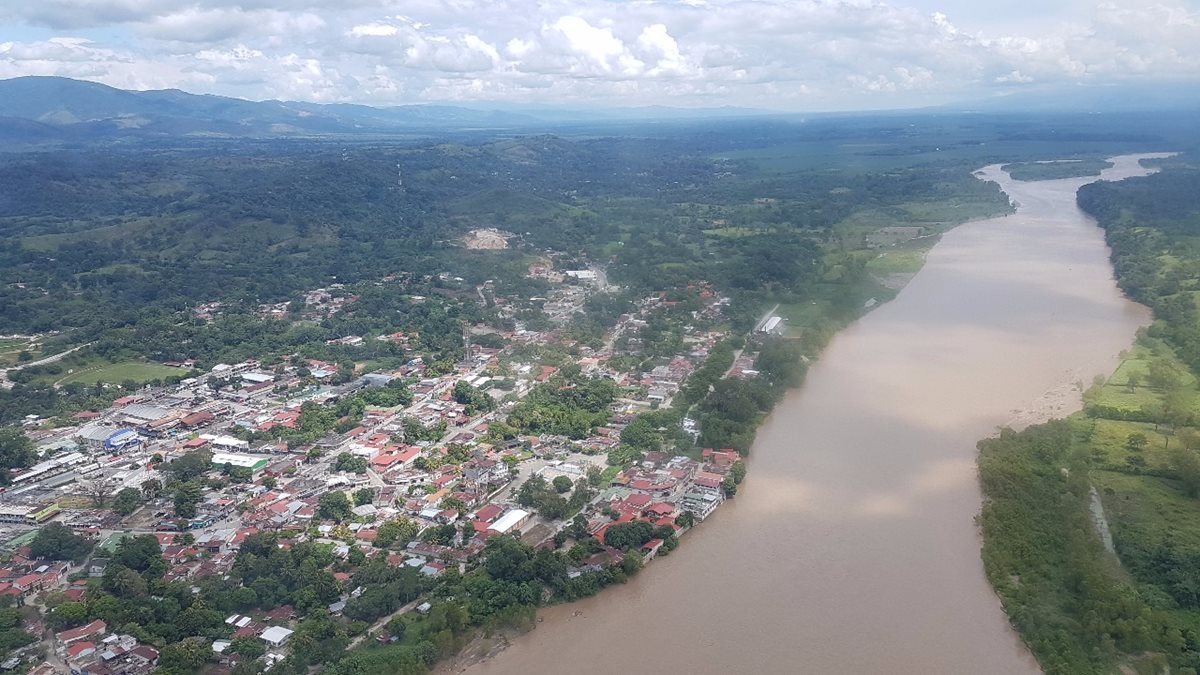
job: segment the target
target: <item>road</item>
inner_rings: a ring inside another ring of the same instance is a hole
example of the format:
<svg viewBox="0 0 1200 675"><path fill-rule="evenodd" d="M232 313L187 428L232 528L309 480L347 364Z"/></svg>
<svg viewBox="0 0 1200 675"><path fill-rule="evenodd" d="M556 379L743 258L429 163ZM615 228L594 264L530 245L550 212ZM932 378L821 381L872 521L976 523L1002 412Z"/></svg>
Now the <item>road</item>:
<svg viewBox="0 0 1200 675"><path fill-rule="evenodd" d="M396 611L381 618L369 627L367 631L350 642L345 651L350 651L370 635L379 631L394 617L412 610L422 601L418 598L396 610Z"/></svg>
<svg viewBox="0 0 1200 675"><path fill-rule="evenodd" d="M0 371L0 386L6 388L10 388L14 385L7 377L8 371L18 371L30 367L43 365L56 362L77 351L86 347L90 346L95 343L86 343L54 355L26 363Z"/></svg>
<svg viewBox="0 0 1200 675"><path fill-rule="evenodd" d="M86 343L67 350L54 355L37 360L28 362L8 369L4 372L11 370L21 370L28 367L44 365L58 361L72 353L95 343Z"/></svg>

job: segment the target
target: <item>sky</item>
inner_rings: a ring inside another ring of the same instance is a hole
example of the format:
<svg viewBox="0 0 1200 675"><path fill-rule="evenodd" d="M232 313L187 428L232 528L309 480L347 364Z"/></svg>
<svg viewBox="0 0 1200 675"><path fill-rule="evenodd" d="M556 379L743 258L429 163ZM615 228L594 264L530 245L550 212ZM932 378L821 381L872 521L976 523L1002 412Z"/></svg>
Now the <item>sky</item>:
<svg viewBox="0 0 1200 675"><path fill-rule="evenodd" d="M1031 90L1110 87L1124 83L1160 81L1200 87L1200 0L566 0L0 0L0 78L57 74L131 89L173 88L248 98L389 105L426 102L486 102L603 106L658 105L690 107L734 106L797 111L901 108L985 99Z"/></svg>

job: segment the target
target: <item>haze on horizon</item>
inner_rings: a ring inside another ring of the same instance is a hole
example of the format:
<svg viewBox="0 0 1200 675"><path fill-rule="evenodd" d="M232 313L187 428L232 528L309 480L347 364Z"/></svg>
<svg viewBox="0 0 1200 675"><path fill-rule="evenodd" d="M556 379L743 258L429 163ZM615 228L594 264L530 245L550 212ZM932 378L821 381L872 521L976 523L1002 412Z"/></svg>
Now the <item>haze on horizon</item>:
<svg viewBox="0 0 1200 675"><path fill-rule="evenodd" d="M933 0L639 0L288 0L46 0L0 6L0 78L48 74L95 81L127 89L174 88L257 100L272 99L388 105L430 102L591 105L741 106L790 111L892 109L986 99L1033 91L1070 92L1131 83L1200 83L1200 4L1195 0L1081 2L1077 0L1016 0L1004 3Z"/></svg>

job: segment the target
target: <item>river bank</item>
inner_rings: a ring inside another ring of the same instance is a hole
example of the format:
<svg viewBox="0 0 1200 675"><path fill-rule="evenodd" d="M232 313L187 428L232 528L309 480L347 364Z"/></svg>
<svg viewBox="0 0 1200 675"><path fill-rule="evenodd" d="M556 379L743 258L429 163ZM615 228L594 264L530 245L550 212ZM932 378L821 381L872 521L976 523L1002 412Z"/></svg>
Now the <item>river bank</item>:
<svg viewBox="0 0 1200 675"><path fill-rule="evenodd" d="M1143 179L1086 186L1079 194L1079 203L1096 215L1106 232L1121 288L1154 309L1155 322L1121 358L1119 364L1085 391L1083 412L980 442L980 474L988 501L981 519L987 572L1017 628L1050 674L1103 673L1193 673L1200 669L1200 643L1196 640L1200 600L1194 591L1200 557L1200 457L1200 364L1193 346L1200 322L1188 296L1195 294L1200 254L1189 244L1200 174L1194 169L1178 168Z"/></svg>

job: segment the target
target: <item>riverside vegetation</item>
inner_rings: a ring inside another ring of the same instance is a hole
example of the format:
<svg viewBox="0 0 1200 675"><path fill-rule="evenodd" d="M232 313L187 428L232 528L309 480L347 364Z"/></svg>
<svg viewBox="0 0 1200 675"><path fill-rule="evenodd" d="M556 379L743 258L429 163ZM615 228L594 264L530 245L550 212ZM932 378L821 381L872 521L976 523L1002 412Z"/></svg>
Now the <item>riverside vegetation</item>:
<svg viewBox="0 0 1200 675"><path fill-rule="evenodd" d="M986 501L981 515L984 566L1012 621L1049 675L1077 675L1121 672L1194 674L1200 670L1200 379L1200 315L1196 310L1200 289L1200 176L1194 155L1166 160L1162 173L1116 182L1087 184L1078 193L1079 206L1097 218L1110 244L1117 282L1128 296L1152 308L1155 319L1109 378L1099 378L1085 393L1082 413L1018 432L1003 430L998 437L980 442L979 470ZM1106 518L1115 551L1107 551L1099 534Z"/></svg>

